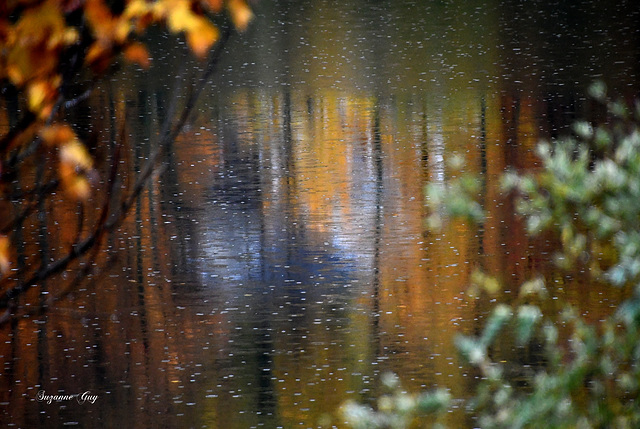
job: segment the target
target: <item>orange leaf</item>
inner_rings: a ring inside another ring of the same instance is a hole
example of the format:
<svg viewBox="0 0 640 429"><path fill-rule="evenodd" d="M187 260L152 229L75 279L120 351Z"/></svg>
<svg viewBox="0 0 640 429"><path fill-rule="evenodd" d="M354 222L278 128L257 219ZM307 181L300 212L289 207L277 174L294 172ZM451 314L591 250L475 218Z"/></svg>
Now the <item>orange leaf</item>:
<svg viewBox="0 0 640 429"><path fill-rule="evenodd" d="M55 125L47 126L40 131L40 136L45 142L51 146L60 146L76 139L76 136L70 126L57 124Z"/></svg>
<svg viewBox="0 0 640 429"><path fill-rule="evenodd" d="M111 62L112 51L111 47L106 45L98 40L93 43L89 48L87 54L85 58L85 62L90 65L93 70L98 73L105 71L108 67Z"/></svg>
<svg viewBox="0 0 640 429"><path fill-rule="evenodd" d="M81 200L86 200L90 196L91 190L90 185L86 177L79 175L71 176L66 180L63 180L63 189L74 198Z"/></svg>
<svg viewBox="0 0 640 429"><path fill-rule="evenodd" d="M8 271L10 267L10 239L6 236L2 235L0 238L0 271L4 273Z"/></svg>
<svg viewBox="0 0 640 429"><path fill-rule="evenodd" d="M187 42L194 53L199 57L205 57L213 44L218 40L219 34L218 29L210 22L206 18L198 17L198 23L187 32Z"/></svg>
<svg viewBox="0 0 640 429"><path fill-rule="evenodd" d="M216 13L220 12L222 8L223 2L222 0L201 0L201 3L208 7L210 10Z"/></svg>
<svg viewBox="0 0 640 429"><path fill-rule="evenodd" d="M128 61L139 64L143 68L147 69L150 65L150 57L148 52L146 48L143 44L139 43L133 43L126 48L124 52L124 56Z"/></svg>
<svg viewBox="0 0 640 429"><path fill-rule="evenodd" d="M67 28L58 2L50 0L42 3L36 7L28 8L21 17L16 26L17 37L20 39L20 43L31 45L45 41L51 43L53 38L56 43L61 35L62 36Z"/></svg>
<svg viewBox="0 0 640 429"><path fill-rule="evenodd" d="M6 66L8 76L14 84L20 86L33 78L46 78L50 75L55 73L58 66L58 56L61 50L65 45L73 43L77 40L77 32L73 29L67 27L57 2L49 0L37 6L26 9L16 24L8 31L6 40L2 41L3 58L6 54Z"/></svg>
<svg viewBox="0 0 640 429"><path fill-rule="evenodd" d="M89 183L86 177L79 174L73 166L66 163L61 163L59 169L59 176L61 181L62 189L73 198L85 200L90 194L90 188Z"/></svg>
<svg viewBox="0 0 640 429"><path fill-rule="evenodd" d="M117 23L110 10L102 0L87 0L85 7L85 15L92 28L96 38L103 40L111 40L115 37L116 27Z"/></svg>

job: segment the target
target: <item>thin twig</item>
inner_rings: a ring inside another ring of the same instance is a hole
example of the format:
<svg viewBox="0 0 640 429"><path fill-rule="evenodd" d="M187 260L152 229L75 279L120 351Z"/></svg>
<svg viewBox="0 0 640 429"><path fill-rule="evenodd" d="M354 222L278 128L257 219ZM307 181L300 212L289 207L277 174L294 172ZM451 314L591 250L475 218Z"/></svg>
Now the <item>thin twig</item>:
<svg viewBox="0 0 640 429"><path fill-rule="evenodd" d="M0 233L6 234L15 229L16 225L17 225L31 215L38 205L38 199L34 200L36 201L23 202L23 205L28 204L21 212L12 218L4 225L0 229ZM54 179L45 184L24 192L20 197L16 198L12 196L8 199L13 200L24 198L36 194L39 199L45 194L48 194L54 191L59 185L59 179Z"/></svg>
<svg viewBox="0 0 640 429"><path fill-rule="evenodd" d="M183 128L193 109L197 100L215 71L224 48L231 35L231 27L225 27L219 41L210 55L207 68L201 76L195 89L190 94L180 116L174 126L164 126L157 149L152 153L142 169L128 197L122 201L117 213L109 218L110 203L105 203L98 223L92 234L72 247L66 255L42 268L29 279L21 284L7 290L0 298L0 309L8 309L0 318L0 326L11 319L11 309L13 299L42 281L65 270L71 262L83 256L100 242L105 233L111 232L123 222L129 211L153 174L166 166L156 167L158 158L166 153L171 142L175 140ZM111 171L110 187L116 182L117 164L115 161ZM167 115L167 121L170 122L171 115Z"/></svg>

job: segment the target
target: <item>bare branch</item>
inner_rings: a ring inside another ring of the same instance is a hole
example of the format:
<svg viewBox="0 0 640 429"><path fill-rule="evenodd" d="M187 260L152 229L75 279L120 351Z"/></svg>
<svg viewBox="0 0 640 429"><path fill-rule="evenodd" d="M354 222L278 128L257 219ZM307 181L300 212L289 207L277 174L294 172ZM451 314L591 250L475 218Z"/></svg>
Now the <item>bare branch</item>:
<svg viewBox="0 0 640 429"><path fill-rule="evenodd" d="M0 298L0 309L7 309L0 318L0 326L12 318L13 300L34 286L46 279L65 270L72 262L83 256L92 249L99 249L99 244L105 233L111 232L121 224L127 216L136 199L144 189L154 172L161 170L166 166L156 166L159 157L165 155L170 145L177 137L183 128L191 113L199 97L215 71L222 53L232 31L231 27L225 27L219 40L209 58L207 68L200 77L196 86L190 94L180 115L173 127L169 126L171 115L167 116L167 125L162 127L159 143L142 168L129 194L122 202L116 213L110 213L110 195L116 180L119 155L113 160L109 182L109 190L106 194L106 201L101 211L100 217L93 232L88 237L72 246L67 254L37 271L31 278L20 284L5 291ZM72 290L68 287L63 294L67 294Z"/></svg>

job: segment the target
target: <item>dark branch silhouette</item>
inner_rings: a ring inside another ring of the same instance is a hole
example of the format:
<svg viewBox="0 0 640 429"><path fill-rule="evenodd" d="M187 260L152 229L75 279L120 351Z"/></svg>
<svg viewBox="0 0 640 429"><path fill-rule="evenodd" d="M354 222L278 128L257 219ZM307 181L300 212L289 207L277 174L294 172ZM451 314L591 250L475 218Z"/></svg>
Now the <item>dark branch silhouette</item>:
<svg viewBox="0 0 640 429"><path fill-rule="evenodd" d="M141 169L139 174L131 189L116 208L112 208L110 196L116 183L121 149L122 144L118 144L111 168L107 189L105 193L105 202L101 210L99 219L90 235L82 240L77 240L65 255L40 267L31 277L15 286L8 288L0 297L0 310L5 310L0 317L0 325L11 320L15 309L13 304L16 298L48 278L65 270L72 262L85 255L94 248L96 253L105 234L114 231L126 218L131 208L154 174L159 172L166 167L158 162L162 157L166 156L168 149L180 133L193 110L200 95L208 83L216 69L225 46L231 35L233 29L229 26L225 26L222 31L221 37L210 54L206 68L199 78L195 86L189 94L184 107L175 123L171 126L172 114L167 115L156 148L151 154ZM80 282L78 276L70 286L48 301L47 305L39 307L35 312L40 313L46 311L49 305L72 291ZM33 203L33 207L28 207L20 216L27 216L38 205ZM173 98L169 111L174 111L177 97ZM83 269L85 275L89 273L88 269ZM39 186L45 191L47 185ZM4 283L10 279L5 279Z"/></svg>

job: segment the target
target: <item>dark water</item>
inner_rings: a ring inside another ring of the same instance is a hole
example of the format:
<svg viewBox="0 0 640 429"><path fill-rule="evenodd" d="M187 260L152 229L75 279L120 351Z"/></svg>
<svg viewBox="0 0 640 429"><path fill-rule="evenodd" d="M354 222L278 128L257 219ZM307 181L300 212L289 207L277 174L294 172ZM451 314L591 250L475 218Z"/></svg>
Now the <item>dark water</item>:
<svg viewBox="0 0 640 429"><path fill-rule="evenodd" d="M490 303L464 298L470 275L477 265L502 279L507 302L523 280L540 272L556 282L550 286L555 297L568 300L595 321L615 307L616 293L561 274L548 264L554 245L530 240L497 189L497 176L508 167L536 167L533 149L537 140L562 134L574 118L592 114L584 95L591 80L602 78L613 92L629 98L638 94L640 52L635 2L471 2L284 1L259 3L251 30L231 39L219 69L157 177L137 201L127 222L105 242L95 260L101 267L45 316L27 318L2 329L0 380L3 424L25 427L52 426L266 428L317 427L347 399L371 400L380 390L380 374L394 370L409 390L449 387L453 398L464 399L473 388L476 374L461 362L452 341L456 334L479 331ZM182 98L203 65L185 58L181 49L159 35L150 36L156 65L149 73L128 69L102 84L93 98L69 116L79 130L98 135L97 143L125 139L129 149L122 175L124 187L148 158L176 92ZM449 222L440 234L425 230L424 185L448 180L456 174L447 162L455 156L464 157L467 169L485 176L481 200L489 214L481 228ZM54 256L73 237L78 208L57 200L48 203L48 254ZM27 260L40 258L39 225L35 217L23 225ZM89 392L98 397L94 404L67 400L50 404L37 400L40 391L50 395ZM80 266L41 286L51 293L72 281ZM504 354L524 363L537 364L535 350L507 350ZM454 407L448 422L454 428L474 425ZM85 206L83 215L96 218L97 212Z"/></svg>

